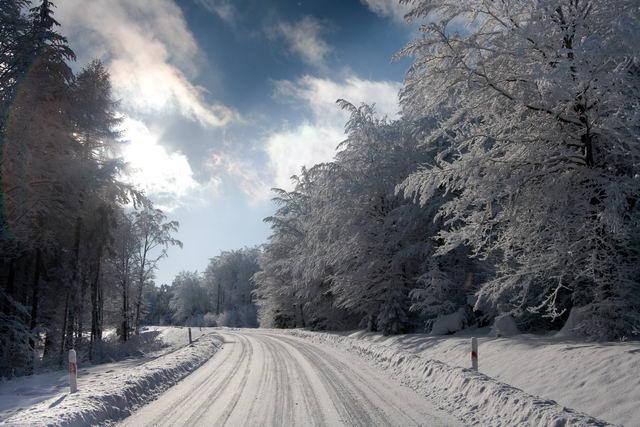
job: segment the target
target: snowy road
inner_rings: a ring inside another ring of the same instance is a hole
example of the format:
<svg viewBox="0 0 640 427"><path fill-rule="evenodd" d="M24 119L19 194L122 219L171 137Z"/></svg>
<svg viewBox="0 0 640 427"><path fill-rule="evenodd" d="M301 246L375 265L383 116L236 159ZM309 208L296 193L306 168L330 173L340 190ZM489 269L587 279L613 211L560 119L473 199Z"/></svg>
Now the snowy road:
<svg viewBox="0 0 640 427"><path fill-rule="evenodd" d="M359 357L315 345L307 341L271 331L247 330L220 332L225 341L223 349L201 367L178 384L168 390L157 400L145 406L123 421L122 425L132 426L151 425L227 425L231 426L268 425L395 425L399 426L422 425L459 425L460 423L408 388L399 385L367 365Z"/></svg>

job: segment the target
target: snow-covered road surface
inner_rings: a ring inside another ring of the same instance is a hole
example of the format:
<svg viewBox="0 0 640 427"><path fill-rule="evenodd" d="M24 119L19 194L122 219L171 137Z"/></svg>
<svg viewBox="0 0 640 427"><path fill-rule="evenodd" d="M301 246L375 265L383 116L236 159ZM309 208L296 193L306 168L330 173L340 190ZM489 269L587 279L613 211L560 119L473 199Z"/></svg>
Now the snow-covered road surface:
<svg viewBox="0 0 640 427"><path fill-rule="evenodd" d="M231 426L268 425L395 425L399 426L422 425L461 425L458 421L410 389L394 382L368 365L361 358L334 349L324 348L305 340L265 330L219 331L224 339L223 349L197 370L163 394L155 401L145 406L123 421L122 425L132 426L151 425L227 425Z"/></svg>

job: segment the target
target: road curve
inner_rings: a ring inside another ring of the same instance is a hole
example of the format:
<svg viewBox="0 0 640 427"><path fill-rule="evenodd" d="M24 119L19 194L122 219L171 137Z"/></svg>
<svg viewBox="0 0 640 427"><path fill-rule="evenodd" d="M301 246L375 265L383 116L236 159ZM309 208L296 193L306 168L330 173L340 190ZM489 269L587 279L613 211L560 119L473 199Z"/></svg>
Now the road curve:
<svg viewBox="0 0 640 427"><path fill-rule="evenodd" d="M224 339L223 348L200 368L163 394L155 401L143 407L122 422L122 426L193 426L197 425L216 426L274 426L327 425L372 426L384 425L403 426L422 425L429 426L456 425L460 423L408 388L398 384L366 364L358 357L270 330L221 330L220 334Z"/></svg>

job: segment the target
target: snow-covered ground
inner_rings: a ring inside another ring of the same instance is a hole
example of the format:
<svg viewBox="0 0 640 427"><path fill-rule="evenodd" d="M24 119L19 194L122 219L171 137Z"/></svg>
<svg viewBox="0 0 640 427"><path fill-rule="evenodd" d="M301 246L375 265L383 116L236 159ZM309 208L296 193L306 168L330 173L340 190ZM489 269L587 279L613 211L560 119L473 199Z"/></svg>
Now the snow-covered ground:
<svg viewBox="0 0 640 427"><path fill-rule="evenodd" d="M189 344L188 337L188 327L172 326L151 326L143 328L148 332L158 331L160 340L167 345L169 349L176 349ZM213 332L216 328L209 328L191 327L192 338L194 340L206 333Z"/></svg>
<svg viewBox="0 0 640 427"><path fill-rule="evenodd" d="M448 393L450 397L442 402L452 408L458 405L457 411L463 419L484 411L518 423L518 417L526 414L529 418L528 424L534 424L535 417L551 416L543 424L567 415L559 411L564 406L611 423L633 426L640 426L640 342L616 343L589 343L548 336L520 335L508 338L491 338L485 329L448 336L433 336L418 334L385 337L379 334L360 332L346 334L327 334L296 330L290 333L318 342L359 353L415 389L444 396ZM479 370L482 375L455 367L470 368L470 339L473 335L479 337ZM498 423L497 418L493 420L477 420L481 424ZM494 382L506 383L520 390L499 386ZM560 405L553 409L552 399ZM536 402L530 395L541 396ZM446 366L430 360L443 362ZM497 380L489 382L487 377Z"/></svg>
<svg viewBox="0 0 640 427"><path fill-rule="evenodd" d="M188 373L185 369L195 368L193 364L183 364L181 369L174 369L176 363L183 363L178 360L180 354L171 356L171 354L188 345L188 329L179 327L151 327L143 329L143 334L153 334L159 342L148 347L139 349L137 357L130 357L116 362L94 365L78 364L79 396L85 391L112 387L113 381L122 382L122 374L127 378L123 381L132 381L129 376L142 370L149 374L154 365L146 365L155 361L158 367L167 362L169 371L154 375L154 381L169 385ZM39 403L56 406L65 400L69 389L68 373L66 369L47 372L0 382L0 422L13 416L8 424L14 424L21 413ZM192 328L192 339L197 339L207 332L211 332L213 328ZM202 346L197 346L198 351L206 351ZM186 357L193 359L193 355ZM110 335L108 330L105 335Z"/></svg>
<svg viewBox="0 0 640 427"><path fill-rule="evenodd" d="M486 329L444 336L418 334L387 337L371 333L324 333L301 330L258 330L218 328L191 329L195 344L185 347L188 341L187 328L154 328L148 332L158 333L168 345L161 354L85 368L79 371L79 394L68 395L66 372L55 372L14 380L0 385L0 403L5 415L13 413L5 422L9 425L86 424L123 419L124 425L213 423L218 421L245 425L284 424L374 424L409 425L424 423L431 425L476 425L603 426L612 423L630 426L640 425L640 343L587 343L550 336L520 335L508 338L491 338ZM470 370L470 339L473 335L479 338L480 374Z"/></svg>

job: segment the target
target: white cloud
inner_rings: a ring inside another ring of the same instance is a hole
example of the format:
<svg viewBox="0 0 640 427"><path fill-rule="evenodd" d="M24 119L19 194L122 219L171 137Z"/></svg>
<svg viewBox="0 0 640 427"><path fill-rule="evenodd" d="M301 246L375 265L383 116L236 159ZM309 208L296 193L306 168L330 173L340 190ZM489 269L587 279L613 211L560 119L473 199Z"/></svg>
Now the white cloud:
<svg viewBox="0 0 640 427"><path fill-rule="evenodd" d="M179 151L169 153L160 143L157 134L148 128L143 122L126 117L122 122L121 128L125 142L122 152L123 157L128 165L128 175L122 178L141 189L152 198L157 206L165 210L170 211L187 202L192 203L216 192L220 182L217 178L213 178L208 182L202 184L195 180L193 172L186 156Z"/></svg>
<svg viewBox="0 0 640 427"><path fill-rule="evenodd" d="M290 52L298 56L308 64L316 66L324 66L326 57L331 51L331 47L322 37L326 30L325 26L319 21L312 17L307 16L296 23L281 22L271 31L276 35L282 37L285 41Z"/></svg>
<svg viewBox="0 0 640 427"><path fill-rule="evenodd" d="M410 11L410 7L405 4L400 4L398 0L361 0L361 2L367 6L373 13L383 17L388 17L397 22L405 22L404 16Z"/></svg>
<svg viewBox="0 0 640 427"><path fill-rule="evenodd" d="M234 26L236 22L237 11L234 5L228 0L197 0L197 2L210 12L216 15L221 19L230 25Z"/></svg>
<svg viewBox="0 0 640 427"><path fill-rule="evenodd" d="M151 2L136 0L57 0L56 18L62 23L62 30L79 56L82 63L97 57L106 64L110 72L115 98L120 100L120 108L127 118L123 124L123 133L128 142L124 145L122 154L130 167L130 176L122 178L141 188L160 207L168 211L182 205L204 201L217 191L219 180L215 177L201 183L196 180L187 156L181 151L169 152L161 139L164 118L168 115L178 115L209 128L223 127L237 118L237 113L222 104L208 101L206 91L190 81L198 72L201 59L201 52L193 35L189 29L181 10L173 0L155 0Z"/></svg>
<svg viewBox="0 0 640 427"><path fill-rule="evenodd" d="M339 109L335 102L339 99L344 99L355 105L363 103L375 104L377 113L393 118L398 116L399 109L398 94L402 83L393 81L376 81L361 79L353 74L340 81L306 75L296 81L279 81L276 86L276 96L285 100L302 100L311 110L315 118L319 121L338 123L342 126L347 117L345 113Z"/></svg>
<svg viewBox="0 0 640 427"><path fill-rule="evenodd" d="M256 156L244 151L240 153L231 151L221 152L212 150L207 160L207 168L211 175L217 177L220 182L232 182L234 187L246 195L250 204L259 204L273 197L269 189L274 187L292 189L291 176L299 174L302 166L310 167L318 163L332 161L336 148L345 138L343 127L349 114L339 108L335 101L339 98L343 98L357 105L361 103L375 103L378 113L393 119L399 116L398 94L402 83L393 81L370 81L350 75L340 81L306 75L294 81L281 81L277 83L275 94L280 100L298 106L308 113L306 118L296 125L285 125L266 134L260 141L259 146L266 156L266 164L260 164Z"/></svg>
<svg viewBox="0 0 640 427"><path fill-rule="evenodd" d="M151 4L137 0L59 0L56 15L73 46L89 57L101 57L108 65L117 97L122 100L122 107L129 113L150 113L175 111L186 117L212 127L224 126L236 117L236 113L225 105L205 101L205 90L191 83L186 74L196 72L199 49L179 7L171 0L156 0Z"/></svg>
<svg viewBox="0 0 640 427"><path fill-rule="evenodd" d="M271 134L267 140L266 148L270 161L270 165L274 174L274 186L278 188L290 189L292 185L291 176L299 174L302 166L310 167L318 163L331 161L335 153L335 148L344 139L344 135L340 128L309 123L305 123L292 129L282 131Z"/></svg>
<svg viewBox="0 0 640 427"><path fill-rule="evenodd" d="M253 163L247 161L228 154L221 155L213 153L210 158L207 165L213 176L227 176L232 180L235 186L248 196L250 204L255 205L270 198L270 188L269 184Z"/></svg>
<svg viewBox="0 0 640 427"><path fill-rule="evenodd" d="M295 82L287 81L279 82L276 93L280 98L303 103L311 112L311 119L297 126L288 128L270 134L265 141L270 167L273 173L274 185L281 188L290 189L292 185L290 179L291 175L298 174L302 166L309 167L317 163L329 161L333 158L337 145L345 138L343 127L348 117L346 112L342 111L335 102L339 97L358 105L362 103L375 103L378 112L391 118L398 118L398 92L401 86L400 82L386 81L370 81L351 76L341 81L337 81L309 76L305 76Z"/></svg>

